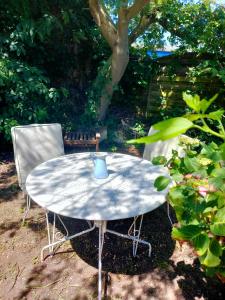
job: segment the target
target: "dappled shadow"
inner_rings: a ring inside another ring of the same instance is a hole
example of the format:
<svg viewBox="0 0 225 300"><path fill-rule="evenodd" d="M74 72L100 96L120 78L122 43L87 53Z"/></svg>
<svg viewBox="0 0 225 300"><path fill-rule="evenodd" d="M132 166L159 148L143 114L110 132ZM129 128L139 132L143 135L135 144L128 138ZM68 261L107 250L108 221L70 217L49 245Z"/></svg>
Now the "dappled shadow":
<svg viewBox="0 0 225 300"><path fill-rule="evenodd" d="M40 299L47 300L52 298L47 295L44 296L45 292L45 288L52 286L52 287L60 281L61 275L63 271L63 265L59 268L49 268L45 262L34 267L33 268L30 272L23 287L18 294L14 298L14 300L21 299L27 299L30 295L32 298L32 292L35 290L41 290L38 292L44 295Z"/></svg>
<svg viewBox="0 0 225 300"><path fill-rule="evenodd" d="M132 242L122 238L114 236L106 233L103 251L103 282L104 280L103 288L106 296L112 294L111 286L115 283L111 274L135 275L130 277L120 287L125 295L124 299L137 299L141 300L142 296L136 296L134 291L141 288L143 295L163 299L159 295L159 289L163 294L163 289L171 288L177 296L177 299L182 298L189 300L197 297L207 299L224 299L225 294L224 287L218 280L206 277L204 273L201 269L197 258L192 265L181 261L176 264L170 259L174 250L175 244L171 237L170 228L166 213L165 207L161 207L156 210L145 215L141 237L146 240L151 242L152 246L152 257L148 259L147 252L145 245L139 245L138 252L136 257L132 257ZM98 229L81 237L71 240L71 244L75 252L87 263L97 269L98 265ZM88 228L87 223L80 220L74 220L67 218L63 218L71 234ZM108 228L122 233L126 233L133 219L126 219L124 220L113 221L108 223ZM97 284L97 272L96 277L90 283L90 287L96 290ZM87 298L80 298L78 294L74 299L78 300ZM113 293L113 297L120 296ZM178 284L179 290L175 291Z"/></svg>
<svg viewBox="0 0 225 300"><path fill-rule="evenodd" d="M166 169L150 165L147 161L138 159L129 155L111 154L107 154L107 163L108 167L111 171L108 177L100 181L93 176L93 164L92 157L88 154L84 154L64 156L57 159L48 161L32 171L27 180L26 187L32 199L40 205L50 210L65 216L82 219L97 220L111 220L127 218L153 210L165 202L166 189L159 193L153 185L156 177L167 173ZM151 197L148 196L151 192Z"/></svg>
<svg viewBox="0 0 225 300"><path fill-rule="evenodd" d="M170 236L170 227L164 208L158 208L158 209L145 215L142 229L141 238L152 243L152 255L150 259L148 256L148 248L144 245L139 244L137 255L136 257L132 257L132 241L106 233L103 251L103 270L109 272L127 274L131 275L136 274L141 274L152 270L158 266L158 264L162 259L168 261L173 252L175 243ZM98 256L98 230L96 229L95 231L80 237L71 240L72 247L83 260L89 264L97 268ZM64 221L71 235L72 234L79 232L88 228L88 224L84 221L78 220L77 219L63 218ZM134 219L123 219L125 220L120 220L108 222L108 228L126 234L133 220ZM58 222L57 227L62 230L62 226Z"/></svg>
<svg viewBox="0 0 225 300"><path fill-rule="evenodd" d="M1 165L0 163L0 203L4 201L10 201L15 200L15 197L17 197L20 190L20 188L19 188L16 176L16 172L15 165L12 163Z"/></svg>
<svg viewBox="0 0 225 300"><path fill-rule="evenodd" d="M164 271L171 280L178 278L177 282L179 286L182 291L183 297L188 300L197 298L199 299L203 297L205 299L224 299L225 295L225 287L220 281L215 278L211 278L206 276L204 272L200 266L199 260L196 258L192 264L185 264L184 261L180 261L175 265L173 261L170 261L168 267Z"/></svg>
<svg viewBox="0 0 225 300"><path fill-rule="evenodd" d="M5 222L0 224L0 234L2 234L8 231L10 231L9 236L10 237L14 237L16 233L16 231L20 229L21 227L21 222L15 221L8 221L8 220Z"/></svg>
<svg viewBox="0 0 225 300"><path fill-rule="evenodd" d="M12 299L16 300L25 299L43 299L45 300L56 299L58 293L60 300L61 298L60 294L63 293L70 299L84 300L85 299L95 299L97 295L97 276L89 276L89 278L83 269L79 266L79 262L77 259L67 258L63 257L63 253L60 253L60 255L55 255L53 259L49 257L45 262L39 263L33 267L27 274L23 274L25 280L14 297ZM76 277L75 283L74 281L74 272ZM68 299L63 296L62 297L64 299Z"/></svg>
<svg viewBox="0 0 225 300"><path fill-rule="evenodd" d="M137 256L133 258L132 251L132 241L109 234L111 233L106 233L103 251L103 270L115 273L134 275L132 274L141 274L152 270L157 267L158 261L162 259L167 260L173 254L174 244L170 236L170 227L164 209L160 208L145 215L142 229L141 238L151 243L152 247L152 256L148 258L148 248L144 245L139 244ZM72 242L72 246L78 255L88 263L97 268L98 254L98 229L92 235L91 233L86 237L80 237L78 243L76 238ZM126 234L133 220L134 219L127 219L123 220L113 221L108 223L108 228L118 232Z"/></svg>
<svg viewBox="0 0 225 300"><path fill-rule="evenodd" d="M45 230L46 226L45 215L42 213L38 213L35 217L35 218L31 216L32 217L27 217L23 226L22 222L22 218L19 220L15 221L7 220L3 223L4 222L0 223L0 234L5 234L3 233L9 232L8 237L12 238L16 235L17 231L22 229L23 227L31 229L32 231L38 233L44 230Z"/></svg>

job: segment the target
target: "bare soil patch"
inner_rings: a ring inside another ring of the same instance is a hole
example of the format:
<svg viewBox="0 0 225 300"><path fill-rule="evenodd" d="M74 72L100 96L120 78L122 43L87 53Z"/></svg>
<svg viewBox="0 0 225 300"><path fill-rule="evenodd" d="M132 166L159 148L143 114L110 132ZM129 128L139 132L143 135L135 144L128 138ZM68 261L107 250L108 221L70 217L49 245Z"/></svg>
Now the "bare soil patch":
<svg viewBox="0 0 225 300"><path fill-rule="evenodd" d="M19 300L23 299L34 300L53 300L57 299L76 300L86 300L97 299L97 271L98 237L97 231L64 244L59 248L57 253L53 258L49 257L42 263L40 259L40 250L47 243L44 210L33 203L25 225L21 227L21 221L25 205L23 195L18 186L13 157L5 156L0 163L0 300ZM207 278L202 271L198 262L191 248L185 244L181 246L173 241L170 236L170 227L167 217L165 207L160 208L146 215L143 223L142 237L152 243L152 257L148 259L146 247L139 246L137 258L132 256L132 242L106 234L103 254L104 286L105 299L143 300L148 299L187 299L225 299L224 285L216 279ZM87 227L86 222L65 218L64 220L70 232L77 232ZM109 227L122 232L126 232L132 222L131 218L123 221L109 222ZM139 155L137 151L131 149L132 154Z"/></svg>

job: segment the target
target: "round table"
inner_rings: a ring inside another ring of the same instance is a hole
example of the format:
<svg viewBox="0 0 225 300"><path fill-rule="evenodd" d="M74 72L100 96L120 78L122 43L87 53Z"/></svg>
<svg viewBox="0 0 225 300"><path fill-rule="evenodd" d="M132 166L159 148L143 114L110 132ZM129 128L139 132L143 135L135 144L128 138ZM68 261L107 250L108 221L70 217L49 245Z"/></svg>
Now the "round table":
<svg viewBox="0 0 225 300"><path fill-rule="evenodd" d="M154 186L154 180L161 175L168 176L168 172L166 168L152 165L149 161L125 154L115 153L105 153L108 172L109 176L105 179L96 179L93 174L94 167L93 158L94 153L78 153L59 157L43 163L36 167L29 175L26 181L26 189L31 199L47 210L60 215L80 219L94 221L94 225L89 229L82 232L60 240L44 247L42 253L44 249L52 247L56 244L75 237L90 231L97 227L99 228L99 299L101 299L101 257L104 239L104 233L107 232L131 239L136 242L140 242L151 245L150 244L137 238L115 232L106 228L106 221L133 217L144 214L155 209L166 201L167 188L159 193Z"/></svg>

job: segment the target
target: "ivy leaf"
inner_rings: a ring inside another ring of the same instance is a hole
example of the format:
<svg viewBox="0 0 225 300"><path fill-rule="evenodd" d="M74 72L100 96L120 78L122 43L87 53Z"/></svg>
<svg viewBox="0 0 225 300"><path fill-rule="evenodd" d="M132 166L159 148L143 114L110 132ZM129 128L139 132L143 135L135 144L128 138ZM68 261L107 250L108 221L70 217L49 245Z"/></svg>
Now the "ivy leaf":
<svg viewBox="0 0 225 300"><path fill-rule="evenodd" d="M154 183L154 187L158 188L157 189L157 191L161 191L165 189L169 184L171 181L171 179L167 177L163 176L158 176L160 177L157 177Z"/></svg>

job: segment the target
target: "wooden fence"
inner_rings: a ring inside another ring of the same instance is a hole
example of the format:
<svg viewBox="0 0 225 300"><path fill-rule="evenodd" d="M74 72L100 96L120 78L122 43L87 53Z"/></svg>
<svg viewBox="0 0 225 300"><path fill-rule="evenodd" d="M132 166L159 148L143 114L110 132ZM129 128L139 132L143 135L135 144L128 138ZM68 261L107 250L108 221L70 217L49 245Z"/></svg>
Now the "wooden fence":
<svg viewBox="0 0 225 300"><path fill-rule="evenodd" d="M157 71L157 75L153 76L150 82L149 87L147 103L147 115L150 116L161 113L164 111L171 115L179 114L185 111L184 101L182 99L182 92L189 90L207 98L224 89L223 83L214 78L201 77L194 80L187 77L187 71L192 67L197 65L205 59L209 59L209 57L203 57L197 58L193 56L195 55L191 53L181 56L175 56L173 55L161 58L154 62L154 66Z"/></svg>

